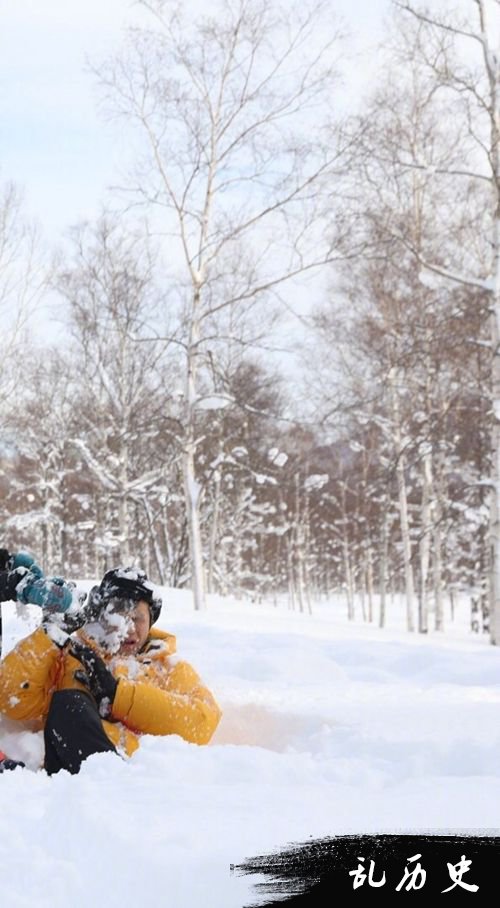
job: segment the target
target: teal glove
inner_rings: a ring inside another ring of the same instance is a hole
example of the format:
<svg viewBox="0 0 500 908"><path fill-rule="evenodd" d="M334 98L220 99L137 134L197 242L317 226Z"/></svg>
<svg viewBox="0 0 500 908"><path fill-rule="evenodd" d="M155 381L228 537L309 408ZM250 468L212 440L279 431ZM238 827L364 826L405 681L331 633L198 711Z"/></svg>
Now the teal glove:
<svg viewBox="0 0 500 908"><path fill-rule="evenodd" d="M43 578L41 570L35 563L16 586L16 597L17 601L27 604L37 605L47 613L65 613L73 604L74 600L73 595L74 587L66 583L63 578L58 577L48 578Z"/></svg>
<svg viewBox="0 0 500 908"><path fill-rule="evenodd" d="M37 576L42 577L43 573L42 569L38 566L34 557L26 551L20 551L16 553L10 554L8 565L9 570L14 570L21 567L27 568L32 571L34 570L37 572Z"/></svg>

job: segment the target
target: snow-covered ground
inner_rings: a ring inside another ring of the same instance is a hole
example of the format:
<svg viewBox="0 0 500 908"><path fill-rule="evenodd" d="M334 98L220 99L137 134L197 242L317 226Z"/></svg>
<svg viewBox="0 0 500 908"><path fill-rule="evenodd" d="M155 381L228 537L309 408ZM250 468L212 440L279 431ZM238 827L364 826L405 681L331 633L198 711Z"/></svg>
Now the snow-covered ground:
<svg viewBox="0 0 500 908"><path fill-rule="evenodd" d="M259 880L230 874L230 864L307 839L349 832L500 831L500 650L468 630L465 602L447 634L409 635L401 627L402 612L394 606L388 629L347 623L341 601L318 605L313 616L278 607L211 598L207 613L193 613L188 592L164 590L164 609L158 625L176 634L179 655L192 663L215 694L225 713L209 747L190 745L177 738L143 738L139 752L127 763L107 753L89 758L78 777L63 772L49 779L42 771L17 770L0 776L0 878L3 904L13 908L35 904L41 908L86 908L94 901L109 908L126 908L140 904L191 908L196 905L238 908L254 899L253 885ZM0 747L35 770L42 756L41 736L0 720ZM37 623L33 608L28 622L16 617L14 604L4 604L4 652Z"/></svg>

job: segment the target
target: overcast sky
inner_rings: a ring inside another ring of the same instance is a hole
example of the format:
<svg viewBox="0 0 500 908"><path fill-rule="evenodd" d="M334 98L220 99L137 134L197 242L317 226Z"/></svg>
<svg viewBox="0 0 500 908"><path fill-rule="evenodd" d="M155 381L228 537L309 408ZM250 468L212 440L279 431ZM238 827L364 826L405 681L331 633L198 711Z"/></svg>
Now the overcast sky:
<svg viewBox="0 0 500 908"><path fill-rule="evenodd" d="M0 180L11 179L23 186L28 210L38 219L50 238L54 238L69 225L95 214L108 186L113 180L118 159L123 155L123 140L99 116L96 109L95 80L85 68L86 58L100 59L119 46L123 27L139 16L138 6L128 0L0 0ZM374 47L391 0L331 0L332 12L341 16L353 34L354 46L359 52ZM366 61L357 60L344 91L347 98L358 91L360 74L365 71Z"/></svg>

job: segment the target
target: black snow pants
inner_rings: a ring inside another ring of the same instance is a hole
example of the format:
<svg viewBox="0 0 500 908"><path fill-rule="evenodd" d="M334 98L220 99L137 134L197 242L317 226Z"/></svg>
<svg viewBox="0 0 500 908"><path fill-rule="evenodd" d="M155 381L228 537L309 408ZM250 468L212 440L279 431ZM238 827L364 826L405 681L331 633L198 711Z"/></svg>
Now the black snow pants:
<svg viewBox="0 0 500 908"><path fill-rule="evenodd" d="M44 766L47 774L52 775L63 769L75 775L79 772L82 762L91 754L117 751L106 735L94 700L86 693L80 690L66 689L53 693L44 731L45 749L45 759Z"/></svg>

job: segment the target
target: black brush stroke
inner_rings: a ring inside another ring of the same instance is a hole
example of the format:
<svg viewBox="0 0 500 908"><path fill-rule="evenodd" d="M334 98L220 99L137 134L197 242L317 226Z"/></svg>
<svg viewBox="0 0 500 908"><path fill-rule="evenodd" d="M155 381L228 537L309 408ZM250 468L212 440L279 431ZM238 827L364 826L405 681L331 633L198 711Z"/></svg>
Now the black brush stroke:
<svg viewBox="0 0 500 908"><path fill-rule="evenodd" d="M383 899L384 904L393 898L399 901L418 896L429 899L442 895L455 904L457 900L477 904L491 893L497 894L500 882L500 832L493 835L449 833L439 834L391 834L342 836L326 838L289 846L284 851L273 854L253 857L238 865L232 865L231 870L239 875L262 875L267 880L253 885L258 900L241 908L277 908L281 906L300 906L342 903L342 899L347 899L349 904L361 901ZM419 889L396 889L404 874L408 859L417 853L422 856L419 861L426 872L425 884ZM353 878L348 872L357 869L360 855L368 872L371 860L375 862L373 880L380 880L385 869L386 884L378 888L368 886L368 880L357 889L353 889ZM453 884L447 864L457 865L463 856L472 862L468 871L462 877L463 882L476 885L480 888L474 893L457 886L446 894L442 891Z"/></svg>

